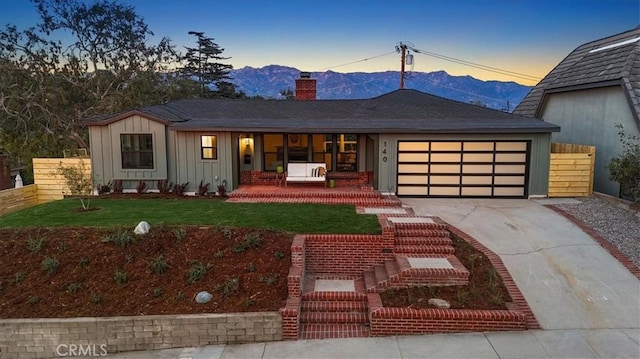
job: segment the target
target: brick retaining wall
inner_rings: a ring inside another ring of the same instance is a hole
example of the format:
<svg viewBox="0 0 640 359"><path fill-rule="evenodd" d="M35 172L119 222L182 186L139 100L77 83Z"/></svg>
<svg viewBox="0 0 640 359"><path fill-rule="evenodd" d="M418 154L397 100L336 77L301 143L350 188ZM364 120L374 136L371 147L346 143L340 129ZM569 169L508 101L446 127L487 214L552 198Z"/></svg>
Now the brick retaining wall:
<svg viewBox="0 0 640 359"><path fill-rule="evenodd" d="M0 319L0 358L57 358L68 355L71 349L83 350L86 356L100 356L100 354L139 350L149 350L218 344L275 341L282 339L282 316L276 312L255 312L250 313L175 315L166 315L119 317L52 319Z"/></svg>
<svg viewBox="0 0 640 359"><path fill-rule="evenodd" d="M376 235L305 235L305 270L311 273L319 273L330 274L334 273L359 275L367 269L377 264L383 263L385 259L390 259L394 257L392 250L394 245L393 238Z"/></svg>

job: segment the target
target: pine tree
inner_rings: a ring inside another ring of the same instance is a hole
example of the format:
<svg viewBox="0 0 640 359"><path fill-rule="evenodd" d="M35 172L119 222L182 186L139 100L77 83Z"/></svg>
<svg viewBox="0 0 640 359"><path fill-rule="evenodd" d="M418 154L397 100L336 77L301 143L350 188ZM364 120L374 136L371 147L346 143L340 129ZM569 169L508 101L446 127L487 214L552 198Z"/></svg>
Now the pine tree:
<svg viewBox="0 0 640 359"><path fill-rule="evenodd" d="M201 97L229 97L234 98L238 97L234 85L225 80L230 79L229 73L233 66L229 64L225 64L220 62L231 58L222 56L224 49L214 42L214 38L205 36L203 32L191 31L188 33L197 37L197 47L184 47L187 51L183 59L186 65L182 68L182 74L190 78L197 79L201 87Z"/></svg>

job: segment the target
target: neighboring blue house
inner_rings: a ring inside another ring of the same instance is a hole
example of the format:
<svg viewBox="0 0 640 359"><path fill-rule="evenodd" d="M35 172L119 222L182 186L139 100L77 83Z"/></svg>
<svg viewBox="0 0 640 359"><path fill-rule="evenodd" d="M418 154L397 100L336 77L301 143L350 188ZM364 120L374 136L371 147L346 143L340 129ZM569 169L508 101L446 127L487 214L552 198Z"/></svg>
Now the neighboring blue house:
<svg viewBox="0 0 640 359"><path fill-rule="evenodd" d="M553 134L552 141L556 142L592 145L596 147L594 190L614 196L620 196L620 184L609 179L609 173L605 166L612 158L622 153L623 149L616 125L622 125L627 135L640 135L640 27L622 33L581 45L572 52L559 64L528 94L514 111L514 114L543 119L561 126L561 132Z"/></svg>

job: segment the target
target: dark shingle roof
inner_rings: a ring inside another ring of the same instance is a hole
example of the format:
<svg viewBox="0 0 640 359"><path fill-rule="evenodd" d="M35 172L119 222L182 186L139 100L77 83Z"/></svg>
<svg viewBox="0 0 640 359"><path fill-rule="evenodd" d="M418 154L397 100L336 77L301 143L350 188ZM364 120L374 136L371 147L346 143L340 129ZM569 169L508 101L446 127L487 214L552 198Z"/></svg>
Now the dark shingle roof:
<svg viewBox="0 0 640 359"><path fill-rule="evenodd" d="M183 100L142 108L138 112L172 123L170 129L180 131L223 130L234 131L287 132L336 132L397 133L426 132L503 132L507 133L528 132L549 132L560 131L557 126L546 122L450 100L413 90L399 90L375 98L362 100L334 100L300 101L213 99ZM102 125L114 121L116 116L86 123Z"/></svg>
<svg viewBox="0 0 640 359"><path fill-rule="evenodd" d="M545 92L567 90L579 87L595 87L618 84L623 86L629 94L636 116L640 116L640 108L639 104L640 92L640 41L636 41L640 36L640 27L629 31L581 45L572 52L559 64L537 85L531 91L515 109L514 114L532 117L536 117Z"/></svg>

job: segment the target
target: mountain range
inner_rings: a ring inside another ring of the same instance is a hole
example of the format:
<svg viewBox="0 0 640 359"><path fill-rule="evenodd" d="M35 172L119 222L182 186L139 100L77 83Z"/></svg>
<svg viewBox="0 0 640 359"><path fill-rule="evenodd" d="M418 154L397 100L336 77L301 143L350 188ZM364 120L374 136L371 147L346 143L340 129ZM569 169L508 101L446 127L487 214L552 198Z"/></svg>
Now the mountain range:
<svg viewBox="0 0 640 359"><path fill-rule="evenodd" d="M490 108L511 112L532 88L514 82L484 81L468 76L452 76L444 71L428 72L407 72L404 88L417 90L457 101L486 106ZM324 72L312 72L310 77L317 80L317 99L363 99L376 97L393 91L399 88L400 76L399 71L391 71L367 73L363 72L341 73L330 71ZM236 85L238 90L242 91L248 96L258 96L277 99L282 98L280 91L288 89L295 90L295 79L299 77L300 71L296 68L277 65L269 65L261 68L245 67L230 71L231 81Z"/></svg>

